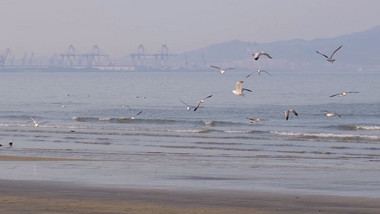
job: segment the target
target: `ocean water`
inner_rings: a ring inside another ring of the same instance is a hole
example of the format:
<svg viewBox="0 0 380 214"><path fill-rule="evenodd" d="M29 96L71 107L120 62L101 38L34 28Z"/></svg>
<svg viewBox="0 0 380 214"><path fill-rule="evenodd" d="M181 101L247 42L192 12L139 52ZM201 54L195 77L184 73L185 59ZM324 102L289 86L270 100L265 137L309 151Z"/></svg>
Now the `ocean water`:
<svg viewBox="0 0 380 214"><path fill-rule="evenodd" d="M272 77L264 73L245 78L250 71L231 71L221 74L212 70L201 72L83 72L74 70L69 72L39 71L0 72L0 144L0 155L78 159L77 161L0 161L1 179L57 181L128 188L182 189L248 191L258 191L374 197L380 197L380 73L351 72L343 73L322 72L318 73L298 72L271 72ZM235 95L231 92L238 80L244 80L243 87L253 90L243 97ZM201 99L209 95L214 95L205 101L197 111L187 111L185 106L179 99L193 106ZM284 110L295 109L299 115L290 115L289 120L285 120ZM343 97L328 97L343 91L358 91ZM324 117L324 110L339 113L341 117ZM262 119L260 123L250 124L249 117ZM38 122L40 127L35 127L31 118ZM13 147L8 146L9 141L13 141Z"/></svg>

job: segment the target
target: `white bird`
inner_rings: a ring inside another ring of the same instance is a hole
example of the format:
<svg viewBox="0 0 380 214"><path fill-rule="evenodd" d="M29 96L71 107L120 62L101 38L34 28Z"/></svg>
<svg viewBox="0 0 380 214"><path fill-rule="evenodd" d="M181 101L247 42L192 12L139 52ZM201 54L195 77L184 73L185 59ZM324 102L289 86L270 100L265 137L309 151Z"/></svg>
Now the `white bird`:
<svg viewBox="0 0 380 214"><path fill-rule="evenodd" d="M261 55L264 55L271 59L273 58L267 53L262 51L263 52L258 52L251 55L253 55L255 60L258 60Z"/></svg>
<svg viewBox="0 0 380 214"><path fill-rule="evenodd" d="M298 114L295 110L289 109L291 110L288 110L284 112L285 114L285 119L288 120L289 118L289 114L292 113L297 116L298 116Z"/></svg>
<svg viewBox="0 0 380 214"><path fill-rule="evenodd" d="M332 63L336 60L334 59L333 58L334 54L342 47L342 45L336 49L331 55L329 58L328 56L317 51L315 52L325 57L327 61Z"/></svg>
<svg viewBox="0 0 380 214"><path fill-rule="evenodd" d="M195 112L199 107L201 103L204 103L205 99L212 97L212 95L210 95L204 98L199 101L194 109Z"/></svg>
<svg viewBox="0 0 380 214"><path fill-rule="evenodd" d="M266 73L271 76L272 76L270 73L264 70L258 69L257 71L258 75L262 74L260 73L262 72ZM257 72L253 72L252 73L246 76L245 78L247 78L251 76L253 74Z"/></svg>
<svg viewBox="0 0 380 214"><path fill-rule="evenodd" d="M336 116L341 117L341 115L336 113L330 112L326 110L322 111L326 113L324 115L328 117Z"/></svg>
<svg viewBox="0 0 380 214"><path fill-rule="evenodd" d="M235 95L244 96L246 95L242 92L247 91L252 92L252 90L248 89L242 87L242 84L245 82L243 81L238 81L236 84L236 89L231 92L235 94Z"/></svg>
<svg viewBox="0 0 380 214"><path fill-rule="evenodd" d="M343 92L341 93L334 94L329 96L331 97L335 97L336 96L343 97L347 95L349 93L360 93L358 92Z"/></svg>
<svg viewBox="0 0 380 214"><path fill-rule="evenodd" d="M219 70L222 75L223 73L224 75L225 71L230 70L235 68L229 68L223 69L217 66L210 65L212 66L209 66L215 68Z"/></svg>
<svg viewBox="0 0 380 214"><path fill-rule="evenodd" d="M186 107L187 110L191 110L192 107L180 99L178 98L179 101L183 103Z"/></svg>
<svg viewBox="0 0 380 214"><path fill-rule="evenodd" d="M256 123L261 122L261 120L256 118L246 118L252 122L250 123L254 123L252 124Z"/></svg>
<svg viewBox="0 0 380 214"><path fill-rule="evenodd" d="M36 119L35 121L32 117L30 117L32 121L33 122L35 127L39 127L42 123L38 124L40 123L37 123Z"/></svg>
<svg viewBox="0 0 380 214"><path fill-rule="evenodd" d="M139 112L134 116L133 116L129 119L134 120L136 116L140 115L142 112L141 110L140 112Z"/></svg>

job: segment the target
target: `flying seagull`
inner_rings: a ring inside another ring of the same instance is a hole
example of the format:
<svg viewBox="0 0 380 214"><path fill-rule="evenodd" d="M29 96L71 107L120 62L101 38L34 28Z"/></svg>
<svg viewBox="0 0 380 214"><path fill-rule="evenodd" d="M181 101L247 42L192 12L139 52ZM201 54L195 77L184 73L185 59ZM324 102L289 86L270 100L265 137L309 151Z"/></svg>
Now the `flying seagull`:
<svg viewBox="0 0 380 214"><path fill-rule="evenodd" d="M268 75L272 76L270 73L264 70L258 69L257 72L260 76L261 72L267 73ZM256 72L252 72L252 73L246 76L245 78L247 78L251 76L251 75L255 73Z"/></svg>
<svg viewBox="0 0 380 214"><path fill-rule="evenodd" d="M136 115L131 117L131 118L129 119L134 120L136 116L140 115L142 112L143 111L139 111Z"/></svg>
<svg viewBox="0 0 380 214"><path fill-rule="evenodd" d="M231 92L235 94L235 95L244 96L246 95L242 92L247 91L252 92L252 90L248 89L242 87L242 84L245 82L243 81L238 81L236 84L236 89Z"/></svg>
<svg viewBox="0 0 380 214"><path fill-rule="evenodd" d="M360 93L358 92L341 92L343 93L339 93L331 95L330 97L335 97L336 96L343 97L347 95L349 93Z"/></svg>
<svg viewBox="0 0 380 214"><path fill-rule="evenodd" d="M255 60L258 60L261 55L264 55L271 59L273 58L267 53L262 51L263 52L258 52L251 55L253 55Z"/></svg>
<svg viewBox="0 0 380 214"><path fill-rule="evenodd" d="M235 68L229 68L223 69L217 66L210 65L212 66L209 66L215 68L219 70L222 75L223 73L224 75L225 71L230 70Z"/></svg>
<svg viewBox="0 0 380 214"><path fill-rule="evenodd" d="M326 113L324 114L326 117L330 117L335 116L341 117L341 115L336 113L330 112L326 110L322 111Z"/></svg>
<svg viewBox="0 0 380 214"><path fill-rule="evenodd" d="M298 113L294 110L290 110L292 109L288 110L284 112L285 114L285 119L288 120L289 118L289 114L292 113L297 116L298 116Z"/></svg>
<svg viewBox="0 0 380 214"><path fill-rule="evenodd" d="M248 118L246 119L250 120L252 124L257 123L262 121L262 120L255 118Z"/></svg>
<svg viewBox="0 0 380 214"><path fill-rule="evenodd" d="M192 107L180 99L178 98L179 101L183 103L186 107L187 110L191 110Z"/></svg>
<svg viewBox="0 0 380 214"><path fill-rule="evenodd" d="M37 123L36 119L35 121L32 117L30 117L32 121L33 122L35 127L39 127L42 123Z"/></svg>
<svg viewBox="0 0 380 214"><path fill-rule="evenodd" d="M332 63L336 60L334 59L333 58L334 54L342 47L342 45L340 46L332 53L330 57L328 57L328 56L317 51L315 52L325 57L327 61Z"/></svg>
<svg viewBox="0 0 380 214"><path fill-rule="evenodd" d="M201 103L204 103L205 99L212 97L212 95L210 95L204 98L199 101L194 109L195 112L199 107Z"/></svg>

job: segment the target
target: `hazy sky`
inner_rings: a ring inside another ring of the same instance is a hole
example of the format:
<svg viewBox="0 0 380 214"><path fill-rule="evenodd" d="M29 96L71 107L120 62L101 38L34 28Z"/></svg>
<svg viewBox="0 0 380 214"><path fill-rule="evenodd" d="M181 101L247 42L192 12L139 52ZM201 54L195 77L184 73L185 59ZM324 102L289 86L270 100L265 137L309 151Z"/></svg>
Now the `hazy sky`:
<svg viewBox="0 0 380 214"><path fill-rule="evenodd" d="M81 53L90 52L95 43L105 52L116 57L136 52L139 44L143 44L147 52L153 53L160 52L162 44L167 44L170 53L176 53L197 49L208 45L237 39L242 41L259 42L268 42L298 38L307 40L322 37L333 37L354 32L359 32L380 25L380 1L375 0L244 0L94 0L0 0L0 52L9 47L15 56L21 58L25 52L49 56L55 53L64 53L71 44Z"/></svg>

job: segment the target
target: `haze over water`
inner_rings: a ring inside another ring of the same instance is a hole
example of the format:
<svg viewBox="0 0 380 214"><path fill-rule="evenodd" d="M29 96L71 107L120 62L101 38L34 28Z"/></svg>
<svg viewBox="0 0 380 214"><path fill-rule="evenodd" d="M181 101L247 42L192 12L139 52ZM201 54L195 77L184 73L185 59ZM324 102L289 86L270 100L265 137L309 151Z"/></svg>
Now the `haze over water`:
<svg viewBox="0 0 380 214"><path fill-rule="evenodd" d="M270 71L273 77L263 74L244 78L250 71L238 70L227 72L223 75L210 68L210 72L90 72L2 72L0 80L0 138L0 155L44 157L79 159L78 161L45 161L38 162L14 161L0 162L1 179L58 181L124 187L215 190L268 191L374 197L380 197L380 132L379 109L380 73L337 73L324 72L318 73L283 72ZM231 92L238 80L244 80L244 87L251 89L252 93L247 92L245 97L236 96ZM193 106L207 95L214 95L205 101L197 111L188 111L178 98ZM287 122L283 111L294 108L300 116L291 115ZM344 97L328 97L333 94L345 91L359 91ZM341 117L324 117L323 110L339 113ZM257 124L251 124L247 117L263 119ZM42 124L37 128L33 126L30 117ZM11 139L15 145L11 148L6 147ZM139 111L143 112L131 120Z"/></svg>

